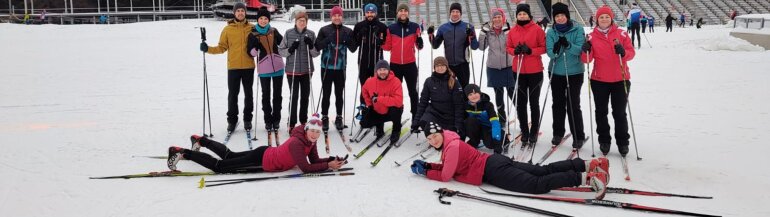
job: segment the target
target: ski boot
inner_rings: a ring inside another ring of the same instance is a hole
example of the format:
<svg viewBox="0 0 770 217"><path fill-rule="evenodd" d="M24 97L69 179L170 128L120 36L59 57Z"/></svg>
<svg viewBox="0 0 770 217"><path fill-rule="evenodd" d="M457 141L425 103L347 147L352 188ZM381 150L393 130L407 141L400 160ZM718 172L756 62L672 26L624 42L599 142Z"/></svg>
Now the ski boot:
<svg viewBox="0 0 770 217"><path fill-rule="evenodd" d="M396 133L392 134L391 133L390 140L390 145L395 147L398 142L400 138L400 135Z"/></svg>
<svg viewBox="0 0 770 217"><path fill-rule="evenodd" d="M620 153L622 157L626 157L627 153L628 155L629 150L629 146L627 145L618 145L618 152Z"/></svg>
<svg viewBox="0 0 770 217"><path fill-rule="evenodd" d="M250 121L244 121L244 130L246 131L250 131L252 128L252 122Z"/></svg>
<svg viewBox="0 0 770 217"><path fill-rule="evenodd" d="M334 122L334 124L336 128L336 129L342 131L345 127L346 129L346 127L343 122L343 118L341 116L337 116Z"/></svg>
<svg viewBox="0 0 770 217"><path fill-rule="evenodd" d="M610 150L610 143L600 143L600 150L604 156L607 156Z"/></svg>
<svg viewBox="0 0 770 217"><path fill-rule="evenodd" d="M560 144L563 138L563 136L554 136L552 139L551 143L555 146Z"/></svg>
<svg viewBox="0 0 770 217"><path fill-rule="evenodd" d="M608 159L604 157L594 158L596 159L586 160L585 162L586 168L586 172L603 172L607 174L606 177L608 183L610 178L609 173L609 164L610 164Z"/></svg>
<svg viewBox="0 0 770 217"><path fill-rule="evenodd" d="M322 130L324 133L328 132L329 127L329 123L328 116L324 116L322 119Z"/></svg>
<svg viewBox="0 0 770 217"><path fill-rule="evenodd" d="M234 131L237 124L238 123L228 123L227 130L228 133L232 133Z"/></svg>
<svg viewBox="0 0 770 217"><path fill-rule="evenodd" d="M167 167L172 171L177 171L176 165L180 160L184 159L182 153L184 149L181 148L181 147L173 146L168 148L168 152Z"/></svg>
<svg viewBox="0 0 770 217"><path fill-rule="evenodd" d="M193 135L190 137L191 145L191 150L194 151L200 151L200 148L203 146L200 144L200 140L205 137L202 137L198 135Z"/></svg>
<svg viewBox="0 0 770 217"><path fill-rule="evenodd" d="M595 197L595 199L599 200L603 199L605 195L608 182L607 176L608 177L607 173L603 172L589 172L587 173L583 173L586 174L585 182L584 184L590 185L591 189L595 191L596 192Z"/></svg>
<svg viewBox="0 0 770 217"><path fill-rule="evenodd" d="M573 149L581 149L583 145L584 145L586 141L585 137L574 137L572 147L573 145Z"/></svg>

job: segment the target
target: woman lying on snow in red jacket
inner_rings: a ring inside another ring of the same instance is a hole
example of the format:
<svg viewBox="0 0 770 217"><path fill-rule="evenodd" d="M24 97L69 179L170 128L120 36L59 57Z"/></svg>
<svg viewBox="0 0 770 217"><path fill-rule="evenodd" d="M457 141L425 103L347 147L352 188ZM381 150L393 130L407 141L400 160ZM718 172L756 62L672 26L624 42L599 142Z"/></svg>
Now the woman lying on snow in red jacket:
<svg viewBox="0 0 770 217"><path fill-rule="evenodd" d="M231 172L239 169L260 167L267 172L277 172L289 170L297 165L303 173L324 171L328 169L336 170L345 165L346 161L339 157L319 158L316 144L322 129L322 122L316 113L310 118L306 124L295 127L291 132L291 137L281 145L277 147L261 146L254 150L239 152L233 152L221 143L196 135L191 136L192 149L185 149L175 146L169 147L168 168L175 171L177 162L182 159L188 159L216 172ZM219 156L221 160L199 151L201 147L207 148Z"/></svg>
<svg viewBox="0 0 770 217"><path fill-rule="evenodd" d="M596 199L602 199L609 179L608 171L610 162L605 158L599 158L585 161L579 158L555 162L544 166L533 165L514 161L504 155L483 153L462 141L456 133L448 130L444 130L437 124L430 122L423 128L429 144L437 150L442 150L441 163L427 163L421 160L415 160L411 166L412 173L423 175L430 179L444 182L448 182L453 178L460 182L475 185L480 185L484 182L503 189L516 192L536 194L542 194L554 189L584 185L589 185L597 192Z"/></svg>

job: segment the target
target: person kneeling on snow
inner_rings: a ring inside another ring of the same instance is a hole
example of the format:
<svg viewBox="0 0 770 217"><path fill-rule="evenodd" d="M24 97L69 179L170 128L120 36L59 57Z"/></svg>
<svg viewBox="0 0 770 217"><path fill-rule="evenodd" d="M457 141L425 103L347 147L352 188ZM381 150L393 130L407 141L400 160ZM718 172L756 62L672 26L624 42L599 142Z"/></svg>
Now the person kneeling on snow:
<svg viewBox="0 0 770 217"><path fill-rule="evenodd" d="M173 171L177 170L176 165L180 159L188 159L216 172L230 172L246 168L261 168L267 172L279 172L288 170L298 166L303 173L307 173L324 171L329 169L336 170L345 165L347 161L339 157L319 158L316 143L321 134L322 124L321 120L316 113L308 121L306 125L299 125L292 130L291 137L278 147L262 146L250 151L238 152L233 152L221 143L196 135L191 136L192 149L185 149L175 146L169 147L167 166ZM202 146L212 151L221 158L221 160L199 151Z"/></svg>
<svg viewBox="0 0 770 217"><path fill-rule="evenodd" d="M468 84L464 90L468 98L468 102L465 109L467 116L465 119L465 131L469 139L468 143L473 147L478 147L479 143L483 140L484 145L498 154L502 153L502 131L498 116L495 111L494 105L490 101L490 97L486 94L481 92L479 86L472 84Z"/></svg>
<svg viewBox="0 0 770 217"><path fill-rule="evenodd" d="M368 78L362 88L362 95L366 107L363 111L363 118L360 123L362 128L376 127L376 137L379 138L384 135L383 126L384 122L390 121L393 125L392 132L390 139L391 144L395 144L399 139L401 128L401 118L403 111L403 92L401 83L399 79L395 77L394 73L390 70L388 62L384 60L380 60L376 63L375 70L375 77Z"/></svg>
<svg viewBox="0 0 770 217"><path fill-rule="evenodd" d="M441 163L430 163L420 160L415 160L411 166L412 173L425 176L429 179L445 182L449 181L453 178L460 182L475 185L480 185L484 182L503 189L520 193L541 194L563 187L570 187L582 185L590 185L596 192L595 199L603 199L609 179L609 161L605 158L598 158L584 161L579 158L555 162L544 166L533 165L525 163L516 162L503 155L497 154L490 155L476 150L463 142L455 132L444 130L437 124L430 122L423 128L429 144L437 150L442 150Z"/></svg>

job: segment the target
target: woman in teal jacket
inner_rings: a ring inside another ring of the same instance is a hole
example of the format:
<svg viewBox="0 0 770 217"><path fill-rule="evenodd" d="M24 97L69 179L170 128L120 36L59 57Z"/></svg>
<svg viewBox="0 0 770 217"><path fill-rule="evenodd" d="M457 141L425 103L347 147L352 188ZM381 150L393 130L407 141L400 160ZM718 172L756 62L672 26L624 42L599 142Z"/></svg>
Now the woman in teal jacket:
<svg viewBox="0 0 770 217"><path fill-rule="evenodd" d="M580 94L583 81L584 65L580 60L581 48L585 42L583 26L570 19L567 5L562 3L555 3L552 8L555 22L552 28L546 33L546 47L547 54L551 59L549 63L551 70L549 73L553 73L551 80L551 85L553 96L553 135L552 144L556 145L560 143L565 133L564 122L566 114L573 140L572 147L578 149L583 145L586 139L584 131L582 113L580 106Z"/></svg>

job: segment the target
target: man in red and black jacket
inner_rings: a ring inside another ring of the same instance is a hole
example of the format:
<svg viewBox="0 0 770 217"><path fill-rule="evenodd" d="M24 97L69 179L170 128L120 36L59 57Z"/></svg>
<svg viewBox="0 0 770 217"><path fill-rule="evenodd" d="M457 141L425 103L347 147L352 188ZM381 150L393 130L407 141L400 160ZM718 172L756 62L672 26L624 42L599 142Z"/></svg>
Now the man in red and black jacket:
<svg viewBox="0 0 770 217"><path fill-rule="evenodd" d="M416 107L418 104L418 68L415 62L416 60L415 54L417 49L421 50L423 47L423 40L421 37L421 27L416 23L409 21L409 6L405 3L400 3L397 8L397 21L388 27L386 40L382 47L383 50L391 52L390 58L391 68L397 78L401 81L406 81L407 88L410 100L410 111L413 117L416 112Z"/></svg>
<svg viewBox="0 0 770 217"><path fill-rule="evenodd" d="M393 71L391 71L387 61L381 60L376 64L375 71L375 77L370 77L365 83L362 88L362 94L366 108L363 112L363 118L360 123L362 128L376 127L376 135L378 139L384 135L383 128L383 123L389 121L393 123L392 133L390 139L391 144L396 143L399 139L401 128L401 118L403 111L403 96L401 83L394 75Z"/></svg>

